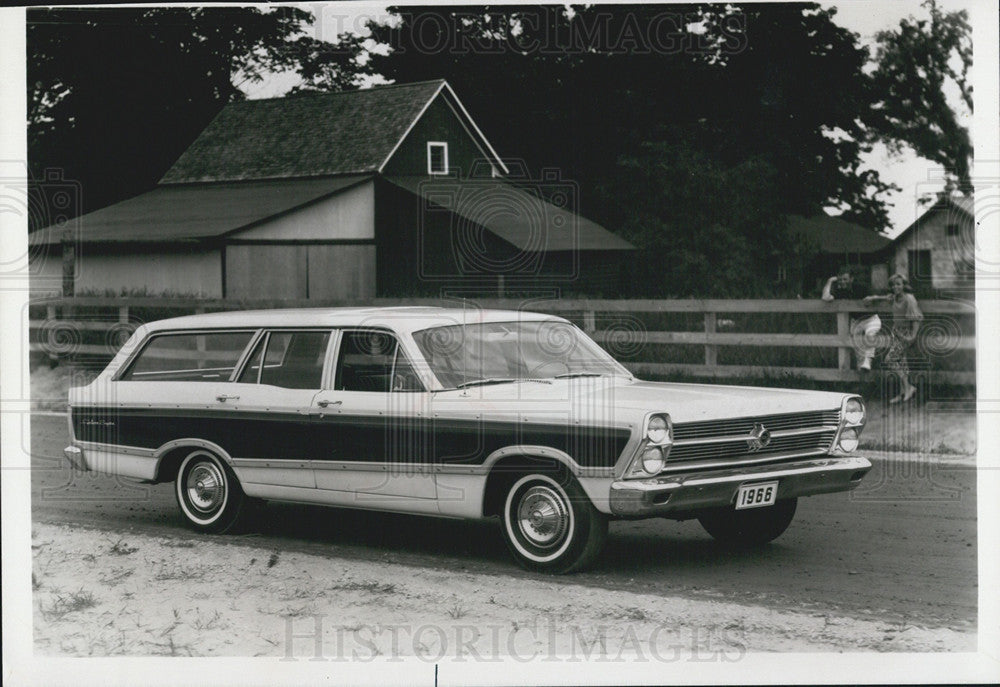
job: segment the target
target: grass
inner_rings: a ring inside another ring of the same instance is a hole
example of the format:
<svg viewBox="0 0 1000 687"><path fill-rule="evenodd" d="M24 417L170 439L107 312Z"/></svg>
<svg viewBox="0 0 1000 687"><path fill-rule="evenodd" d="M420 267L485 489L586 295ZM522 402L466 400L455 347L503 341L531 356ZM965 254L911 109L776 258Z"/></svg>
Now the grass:
<svg viewBox="0 0 1000 687"><path fill-rule="evenodd" d="M396 592L396 585L389 583L381 583L373 581L361 582L351 581L334 585L330 587L331 590L346 591L360 591L372 594L391 594Z"/></svg>
<svg viewBox="0 0 1000 687"><path fill-rule="evenodd" d="M66 595L57 594L56 597L48 607L42 605L40 609L43 616L48 620L61 620L66 616L72 613L88 609L98 605L97 601L92 593L81 588L80 590Z"/></svg>
<svg viewBox="0 0 1000 687"><path fill-rule="evenodd" d="M447 612L450 617L455 620L460 619L466 615L467 615L468 611L466 607L459 603L451 607Z"/></svg>
<svg viewBox="0 0 1000 687"><path fill-rule="evenodd" d="M110 547L109 551L112 555L123 556L130 555L138 551L138 547L134 547L130 546L121 539L119 539Z"/></svg>

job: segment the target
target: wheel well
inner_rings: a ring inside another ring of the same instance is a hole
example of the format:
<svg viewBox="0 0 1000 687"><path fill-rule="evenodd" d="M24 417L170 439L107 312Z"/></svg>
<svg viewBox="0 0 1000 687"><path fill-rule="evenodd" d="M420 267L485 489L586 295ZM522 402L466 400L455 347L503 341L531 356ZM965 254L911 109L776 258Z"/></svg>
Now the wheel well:
<svg viewBox="0 0 1000 687"><path fill-rule="evenodd" d="M572 478L570 471L563 463L554 459L523 455L503 457L493 465L487 478L484 492L483 517L501 515L505 498L508 490L515 481L526 473L540 473L549 475L561 484L565 481Z"/></svg>

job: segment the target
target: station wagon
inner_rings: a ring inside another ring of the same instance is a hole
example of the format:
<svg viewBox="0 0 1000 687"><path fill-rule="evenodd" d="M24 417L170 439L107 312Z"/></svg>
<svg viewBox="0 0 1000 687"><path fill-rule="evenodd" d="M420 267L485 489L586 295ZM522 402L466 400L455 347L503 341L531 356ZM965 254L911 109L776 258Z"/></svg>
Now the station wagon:
<svg viewBox="0 0 1000 687"><path fill-rule="evenodd" d="M855 453L867 410L860 396L843 393L641 381L568 320L546 314L456 308L395 307L279 310L203 314L143 324L92 384L69 391L71 445L64 452L74 467L155 483L172 482L182 517L197 531L221 533L236 529L249 505L270 500L459 518L499 518L502 535L514 558L527 569L560 573L583 569L596 559L606 539L609 519L697 518L712 537L737 546L762 545L779 536L793 520L798 497L855 489L872 465Z"/></svg>

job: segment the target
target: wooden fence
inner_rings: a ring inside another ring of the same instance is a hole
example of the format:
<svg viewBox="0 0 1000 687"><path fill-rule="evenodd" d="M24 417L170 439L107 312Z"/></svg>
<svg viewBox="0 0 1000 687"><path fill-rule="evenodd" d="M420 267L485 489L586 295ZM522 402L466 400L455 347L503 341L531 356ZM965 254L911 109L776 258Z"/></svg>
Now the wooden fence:
<svg viewBox="0 0 1000 687"><path fill-rule="evenodd" d="M495 299L470 299L463 304L469 308L491 308L552 313L578 322L594 339L606 347L670 344L703 348L703 364L623 360L634 373L661 376L680 373L697 377L722 379L749 376L783 377L790 374L817 381L840 382L860 380L859 373L852 368L853 348L850 333L850 313L879 311L856 301L786 300L693 300ZM372 299L361 301L274 300L260 301L213 300L136 297L76 297L32 301L32 314L45 310L45 319L31 318L31 350L57 357L68 355L111 356L138 324L165 316L226 310L290 307L387 306L436 306L463 307L462 299ZM719 364L719 347L750 349L782 347L837 349L837 367L813 367ZM735 315L743 313L825 314L836 333L720 332L721 315ZM962 326L953 324L961 318L971 321L976 309L972 303L956 301L924 301L919 304L924 314L953 323L927 334L935 338L933 345L940 355L976 349L975 337L962 332ZM657 331L642 326L641 315L654 316L664 313L685 313L699 317L704 326L695 331ZM926 370L934 382L959 385L975 385L975 369L938 371L931 368ZM86 343L84 339L102 338L102 343ZM632 328L619 326L622 321L632 323Z"/></svg>

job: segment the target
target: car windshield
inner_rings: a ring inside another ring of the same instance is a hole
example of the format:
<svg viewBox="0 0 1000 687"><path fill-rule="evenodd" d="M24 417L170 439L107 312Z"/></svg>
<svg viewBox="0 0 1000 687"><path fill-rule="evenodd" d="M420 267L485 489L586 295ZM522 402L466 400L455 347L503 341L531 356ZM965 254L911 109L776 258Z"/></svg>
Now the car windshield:
<svg viewBox="0 0 1000 687"><path fill-rule="evenodd" d="M629 375L628 371L577 328L565 322L549 320L482 323L444 326L418 331L413 335L417 345L434 374L445 388L454 388L464 385L511 382L516 381L604 375Z"/></svg>

